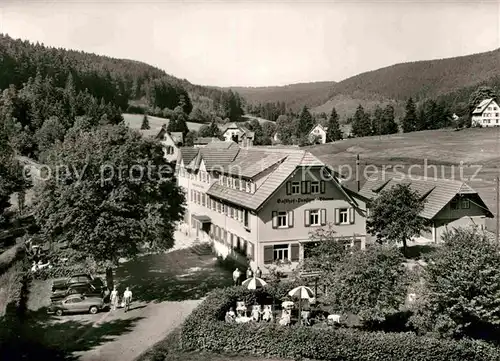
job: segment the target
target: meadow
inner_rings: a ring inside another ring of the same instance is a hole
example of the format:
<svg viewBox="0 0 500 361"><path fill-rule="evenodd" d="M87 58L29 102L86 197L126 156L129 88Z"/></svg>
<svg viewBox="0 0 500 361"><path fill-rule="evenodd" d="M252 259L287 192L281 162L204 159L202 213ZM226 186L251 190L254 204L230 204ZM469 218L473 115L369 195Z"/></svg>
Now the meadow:
<svg viewBox="0 0 500 361"><path fill-rule="evenodd" d="M142 122L143 118L143 114L128 114L123 114L124 121L126 125L133 129L140 129ZM157 117L149 115L148 114L148 118L151 131L159 130L164 124L168 126L169 120L165 118ZM190 130L198 131L203 124L199 123L187 122L187 125Z"/></svg>
<svg viewBox="0 0 500 361"><path fill-rule="evenodd" d="M395 166L401 171L409 172L415 175L424 175L425 164L427 168L427 176L451 179L463 179L478 192L492 212L496 213L496 186L495 179L500 173L500 128L473 128L456 131L448 129L433 130L401 134L348 139L332 143L309 147L310 151L323 161L341 172L344 176L349 176L349 169L353 170L352 175L346 183L348 187L355 190L357 186L355 176L356 155L360 156L360 186L364 183L364 174L369 174L376 167L389 169ZM489 230L494 231L496 225L494 220L488 220L487 225Z"/></svg>

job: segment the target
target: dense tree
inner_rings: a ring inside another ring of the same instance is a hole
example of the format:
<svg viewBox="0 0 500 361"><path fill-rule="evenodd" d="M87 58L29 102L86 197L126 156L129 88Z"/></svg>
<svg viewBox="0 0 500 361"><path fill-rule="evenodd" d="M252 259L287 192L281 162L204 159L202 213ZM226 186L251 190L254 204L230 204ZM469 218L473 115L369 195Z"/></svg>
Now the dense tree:
<svg viewBox="0 0 500 361"><path fill-rule="evenodd" d="M397 184L387 190L382 191L379 197L374 200L370 206L370 214L366 225L368 233L375 236L380 243L401 243L405 253L407 244L412 237L420 235L422 231L427 229L427 221L419 216L424 207L424 200L421 200L421 194L416 191L412 190L408 184Z"/></svg>
<svg viewBox="0 0 500 361"><path fill-rule="evenodd" d="M383 132L384 112L382 108L377 104L375 108L371 123L372 133L374 135L380 135L384 134Z"/></svg>
<svg viewBox="0 0 500 361"><path fill-rule="evenodd" d="M170 132L182 132L185 137L189 131L187 124L187 117L183 110L182 106L179 105L179 106L175 108L172 116L169 122L167 129Z"/></svg>
<svg viewBox="0 0 500 361"><path fill-rule="evenodd" d="M63 125L57 117L53 116L45 121L40 129L35 132L35 137L39 151L44 151L50 148L58 141L63 141L66 131L65 127Z"/></svg>
<svg viewBox="0 0 500 361"><path fill-rule="evenodd" d="M369 115L365 112L363 107L360 104L357 108L352 121L352 132L355 137L362 137L371 135L372 128L370 119Z"/></svg>
<svg viewBox="0 0 500 361"><path fill-rule="evenodd" d="M247 112L252 115L266 119L272 121L276 121L279 116L286 114L286 109L285 102L277 102L275 103L268 102L264 103L259 103L255 105L249 104L247 106Z"/></svg>
<svg viewBox="0 0 500 361"><path fill-rule="evenodd" d="M141 125L140 129L143 130L145 130L150 129L149 120L147 114L144 114Z"/></svg>
<svg viewBox="0 0 500 361"><path fill-rule="evenodd" d="M270 145L271 143L271 138L265 134L264 133L263 128L259 121L257 119L253 119L246 123L247 128L252 131L254 132L254 145Z"/></svg>
<svg viewBox="0 0 500 361"><path fill-rule="evenodd" d="M335 276L332 282L334 286L329 289L326 301L342 312L350 312L358 315L366 326L376 322L382 322L390 315L398 312L406 297L409 280L407 270L403 263L405 259L397 247L382 245L375 245L364 250L354 250L341 259L335 270Z"/></svg>
<svg viewBox="0 0 500 361"><path fill-rule="evenodd" d="M335 108L332 108L332 111L329 118L328 117L327 132L327 140L330 142L340 140L344 139L343 138L338 119L338 115Z"/></svg>
<svg viewBox="0 0 500 361"><path fill-rule="evenodd" d="M500 256L496 245L491 242L486 235L474 229L458 229L447 232L443 237L444 244L431 255L423 272L423 294L418 295L414 314L410 322L422 333L431 332L447 337L477 337L497 340L500 322L500 271L498 267Z"/></svg>
<svg viewBox="0 0 500 361"><path fill-rule="evenodd" d="M398 133L398 126L395 120L394 112L394 108L392 105L388 104L385 108L383 112L381 131L382 136L383 135L388 134L393 134Z"/></svg>
<svg viewBox="0 0 500 361"><path fill-rule="evenodd" d="M228 118L231 122L236 122L240 121L241 117L244 113L243 110L243 102L241 98L238 93L230 90L229 91L221 93L219 101L217 102L219 110L218 113L223 119Z"/></svg>
<svg viewBox="0 0 500 361"><path fill-rule="evenodd" d="M39 237L47 242L58 244L64 243L67 247L58 249L54 257L68 257L73 264L78 264L89 258L106 268L108 285L112 287L112 267L116 266L121 257L131 258L137 256L142 247L147 246L154 250L163 250L172 247L174 242L173 234L175 223L181 219L184 209L184 195L176 185L175 180L164 158L161 144L144 138L137 132L130 130L123 125L96 128L88 132L81 132L77 138L69 137L61 144L53 149L47 160L54 176L44 182L38 195L34 213L36 221L40 228ZM57 173L55 166L67 165L68 169Z"/></svg>
<svg viewBox="0 0 500 361"><path fill-rule="evenodd" d="M0 126L0 230L9 220L9 216L5 213L6 209L10 207L10 196L16 192L21 192L25 189L27 185L23 177L22 168L16 158L14 152L9 143L7 136Z"/></svg>
<svg viewBox="0 0 500 361"><path fill-rule="evenodd" d="M276 131L276 123L272 122L264 122L262 125L262 129L265 136L271 139L274 135Z"/></svg>
<svg viewBox="0 0 500 361"><path fill-rule="evenodd" d="M298 131L298 120L290 116L284 115L280 115L276 123L276 132L278 136L280 142L287 145L292 144L297 140L296 135Z"/></svg>
<svg viewBox="0 0 500 361"><path fill-rule="evenodd" d="M209 137L220 138L222 135L220 129L214 120L208 125L204 125L199 129L198 134L199 137Z"/></svg>
<svg viewBox="0 0 500 361"><path fill-rule="evenodd" d="M299 138L306 137L308 137L307 136L314 126L314 121L310 112L307 106L304 106L301 112L298 123L297 132L295 135Z"/></svg>
<svg viewBox="0 0 500 361"><path fill-rule="evenodd" d="M407 101L405 111L405 115L402 121L402 128L404 133L416 131L419 129L417 120L416 107L412 97L410 97Z"/></svg>
<svg viewBox="0 0 500 361"><path fill-rule="evenodd" d="M190 147L194 145L194 142L197 137L198 136L196 131L190 130L185 137L184 144L182 145L187 146L189 146Z"/></svg>

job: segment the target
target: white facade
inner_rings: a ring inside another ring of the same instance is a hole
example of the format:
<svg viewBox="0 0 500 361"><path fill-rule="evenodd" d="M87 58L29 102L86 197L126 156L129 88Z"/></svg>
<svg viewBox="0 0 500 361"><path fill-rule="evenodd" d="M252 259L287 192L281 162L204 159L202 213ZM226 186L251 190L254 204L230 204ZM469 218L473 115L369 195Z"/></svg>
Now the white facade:
<svg viewBox="0 0 500 361"><path fill-rule="evenodd" d="M493 127L500 127L500 108L496 101L492 99L485 99L479 104L473 112L472 117L472 126Z"/></svg>
<svg viewBox="0 0 500 361"><path fill-rule="evenodd" d="M309 134L309 139L310 137L311 141L316 140L321 144L325 144L327 140L327 128L322 126L321 124L317 124L311 131Z"/></svg>

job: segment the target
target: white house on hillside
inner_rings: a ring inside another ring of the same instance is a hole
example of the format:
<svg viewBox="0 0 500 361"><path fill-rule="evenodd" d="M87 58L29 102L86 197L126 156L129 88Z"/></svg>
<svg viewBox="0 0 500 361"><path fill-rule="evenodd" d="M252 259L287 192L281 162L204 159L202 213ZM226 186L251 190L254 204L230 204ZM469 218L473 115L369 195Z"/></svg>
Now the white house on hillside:
<svg viewBox="0 0 500 361"><path fill-rule="evenodd" d="M489 98L482 101L475 109L472 114L472 126L493 127L500 127L500 107L493 98Z"/></svg>
<svg viewBox="0 0 500 361"><path fill-rule="evenodd" d="M254 137L254 132L253 132L246 128L233 122L225 126L222 131L223 135L225 141L230 142L234 142L238 144L243 147L248 147L253 145Z"/></svg>
<svg viewBox="0 0 500 361"><path fill-rule="evenodd" d="M327 127L324 127L320 124L316 124L311 131L310 131L308 136L310 141L313 142L321 144L325 144L327 141Z"/></svg>
<svg viewBox="0 0 500 361"><path fill-rule="evenodd" d="M176 161L179 154L179 148L183 145L184 141L182 132L169 132L166 130L166 126L163 126L155 138L161 142L163 146L164 154L165 159L169 162L173 162Z"/></svg>

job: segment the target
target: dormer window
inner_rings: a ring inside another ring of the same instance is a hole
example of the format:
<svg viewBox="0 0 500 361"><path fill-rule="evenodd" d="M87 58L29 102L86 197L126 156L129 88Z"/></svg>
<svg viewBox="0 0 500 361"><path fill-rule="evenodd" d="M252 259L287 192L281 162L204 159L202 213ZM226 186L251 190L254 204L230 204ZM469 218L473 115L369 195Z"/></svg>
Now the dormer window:
<svg viewBox="0 0 500 361"><path fill-rule="evenodd" d="M246 192L249 193L251 192L251 183L247 181L246 184Z"/></svg>

